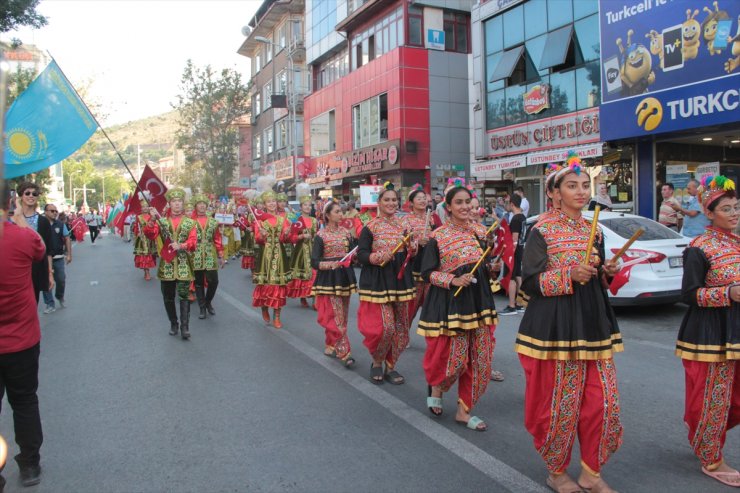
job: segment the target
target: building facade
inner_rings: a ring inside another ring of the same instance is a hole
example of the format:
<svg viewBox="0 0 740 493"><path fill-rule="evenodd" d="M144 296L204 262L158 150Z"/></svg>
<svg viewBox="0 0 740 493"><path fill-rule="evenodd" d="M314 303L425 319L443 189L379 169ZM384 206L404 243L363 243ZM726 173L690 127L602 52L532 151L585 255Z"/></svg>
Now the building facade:
<svg viewBox="0 0 740 493"><path fill-rule="evenodd" d="M252 170L248 186L254 186L252 178L261 175L272 175L289 189L296 179L296 168L302 168L304 152L303 137L303 98L310 90L310 79L305 69L306 50L304 40L304 0L281 1L277 0L265 0L245 29L246 38L237 52L251 59L251 98L252 102L251 135L251 160ZM240 180L240 185L248 184L246 180Z"/></svg>
<svg viewBox="0 0 740 493"><path fill-rule="evenodd" d="M311 74L313 90L305 99L304 114L306 121L304 139L309 160L304 170L306 180L324 196L358 197L359 185L390 181L400 188L423 182L428 190L441 189L449 176L467 176L469 169L469 133L468 62L470 50L470 9L473 1L340 0L336 1L306 0L306 32L307 62Z"/></svg>

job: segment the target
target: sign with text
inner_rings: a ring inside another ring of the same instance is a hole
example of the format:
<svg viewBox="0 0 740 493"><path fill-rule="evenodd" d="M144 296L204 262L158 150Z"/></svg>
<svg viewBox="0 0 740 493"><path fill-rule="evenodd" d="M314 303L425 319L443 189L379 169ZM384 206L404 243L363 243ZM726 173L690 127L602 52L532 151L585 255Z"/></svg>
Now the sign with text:
<svg viewBox="0 0 740 493"><path fill-rule="evenodd" d="M534 153L530 153L527 157L527 165L534 165L563 162L567 159L567 155L572 151L576 153L581 159L600 157L603 152L603 147L601 143L597 143L592 145L560 149L550 151Z"/></svg>
<svg viewBox="0 0 740 493"><path fill-rule="evenodd" d="M698 180L700 180L706 176L716 176L720 174L720 166L719 162L713 162L701 165L697 167L694 173L694 177Z"/></svg>
<svg viewBox="0 0 740 493"><path fill-rule="evenodd" d="M394 169L400 168L399 156L399 141L395 140L386 142L369 147L358 149L350 153L346 153L342 155L341 170L344 176L352 176L365 174L371 172Z"/></svg>
<svg viewBox="0 0 740 493"><path fill-rule="evenodd" d="M487 131L487 156L492 157L504 156L530 152L592 143L601 141L600 128L600 116L598 108L591 108L577 112L491 130Z"/></svg>
<svg viewBox="0 0 740 493"><path fill-rule="evenodd" d="M549 84L539 84L534 86L528 91L523 94L524 111L528 114L536 114L550 107L550 88Z"/></svg>
<svg viewBox="0 0 740 493"><path fill-rule="evenodd" d="M381 185L360 185L360 203L362 207L376 207L378 200L378 196L380 192L383 188Z"/></svg>
<svg viewBox="0 0 740 493"><path fill-rule="evenodd" d="M234 222L234 215L232 214L217 213L213 216L219 224L223 224L232 225Z"/></svg>
<svg viewBox="0 0 740 493"><path fill-rule="evenodd" d="M283 180L292 179L294 176L294 169L293 156L286 158L273 162L274 175L277 180Z"/></svg>
<svg viewBox="0 0 740 493"><path fill-rule="evenodd" d="M519 168L527 165L526 155L522 155L509 158L504 158L471 164L471 176L477 179L501 179L501 170Z"/></svg>
<svg viewBox="0 0 740 493"><path fill-rule="evenodd" d="M441 50L445 50L445 33L443 30L427 29L427 40L426 47L432 49Z"/></svg>

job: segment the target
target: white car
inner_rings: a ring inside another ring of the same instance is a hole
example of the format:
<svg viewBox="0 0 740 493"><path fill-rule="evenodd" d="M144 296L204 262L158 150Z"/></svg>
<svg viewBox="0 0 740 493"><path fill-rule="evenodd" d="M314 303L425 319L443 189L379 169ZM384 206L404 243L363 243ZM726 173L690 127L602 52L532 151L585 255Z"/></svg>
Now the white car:
<svg viewBox="0 0 740 493"><path fill-rule="evenodd" d="M616 212L601 212L598 217L605 239L605 251L607 260L615 255L618 251L641 226L646 231L630 248L621 259L621 263L640 258L647 258L647 262L633 265L628 282L619 289L616 295L609 293L610 301L614 306L674 303L681 300L681 288L683 272L683 252L691 240L652 220L641 216ZM590 220L593 216L593 211L584 211L583 216ZM533 226L538 218L534 217L527 220L528 225Z"/></svg>

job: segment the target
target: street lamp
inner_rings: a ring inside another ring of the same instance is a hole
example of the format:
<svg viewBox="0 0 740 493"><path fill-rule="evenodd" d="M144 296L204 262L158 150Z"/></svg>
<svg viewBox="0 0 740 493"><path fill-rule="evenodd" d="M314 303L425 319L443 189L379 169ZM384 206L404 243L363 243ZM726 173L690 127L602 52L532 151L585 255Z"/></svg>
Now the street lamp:
<svg viewBox="0 0 740 493"><path fill-rule="evenodd" d="M297 123L295 108L295 101L292 100L295 96L295 89L293 85L295 74L294 62L292 56L289 45L286 49L289 65L287 70L291 73L287 80L286 91L286 97L288 101L288 110L291 124L289 152L293 159L294 173L297 162L297 140L295 135ZM267 38L262 36L255 36L254 40L260 43L272 46L276 46L274 42ZM273 79L272 84L274 89L275 83L275 61L274 54L272 58L273 68ZM273 129L273 142L275 138Z"/></svg>
<svg viewBox="0 0 740 493"><path fill-rule="evenodd" d="M70 193L69 197L70 201L73 201L73 188L72 175L75 174L82 173L82 170L77 170L75 171L71 171L69 174L70 189ZM74 202L72 202L72 206L74 207Z"/></svg>

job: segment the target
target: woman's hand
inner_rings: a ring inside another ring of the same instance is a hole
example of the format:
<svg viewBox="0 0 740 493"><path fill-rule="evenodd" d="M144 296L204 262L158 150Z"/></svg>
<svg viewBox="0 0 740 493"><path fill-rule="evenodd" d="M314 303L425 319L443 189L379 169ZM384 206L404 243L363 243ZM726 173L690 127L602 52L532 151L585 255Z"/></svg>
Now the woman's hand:
<svg viewBox="0 0 740 493"><path fill-rule="evenodd" d="M588 266L580 264L571 269L571 277L573 281L581 283L586 283L592 278L597 275L598 270L594 267L589 265Z"/></svg>
<svg viewBox="0 0 740 493"><path fill-rule="evenodd" d="M603 265L603 267L605 274L609 277L613 277L619 270L619 268L614 258L612 258Z"/></svg>
<svg viewBox="0 0 740 493"><path fill-rule="evenodd" d="M731 286L729 292L731 300L736 303L740 302L740 284L736 284L738 285Z"/></svg>
<svg viewBox="0 0 740 493"><path fill-rule="evenodd" d="M428 237L423 237L423 236L418 239L418 244L420 247L424 247L428 243L429 239Z"/></svg>
<svg viewBox="0 0 740 493"><path fill-rule="evenodd" d="M451 281L451 285L457 287L466 287L470 285L473 281L473 275L469 273L458 277L456 277Z"/></svg>

